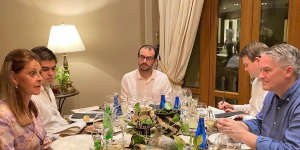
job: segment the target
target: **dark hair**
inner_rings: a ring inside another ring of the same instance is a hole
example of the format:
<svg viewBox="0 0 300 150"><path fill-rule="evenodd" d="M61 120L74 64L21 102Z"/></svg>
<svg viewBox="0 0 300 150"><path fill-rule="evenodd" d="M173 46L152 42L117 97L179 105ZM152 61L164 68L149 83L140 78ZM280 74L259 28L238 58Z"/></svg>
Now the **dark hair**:
<svg viewBox="0 0 300 150"><path fill-rule="evenodd" d="M269 47L265 44L261 42L255 41L254 41L250 43L243 48L239 55L241 59L242 58L246 56L247 56L250 61L254 62L256 57L260 57L262 52L268 50Z"/></svg>
<svg viewBox="0 0 300 150"><path fill-rule="evenodd" d="M48 61L54 60L55 62L56 63L57 63L57 59L55 55L51 50L44 46L38 46L33 48L32 47L31 51L38 55L40 57L41 61L49 60Z"/></svg>
<svg viewBox="0 0 300 150"><path fill-rule="evenodd" d="M138 51L138 57L140 54L140 50L144 48L150 50L154 50L155 53L154 58L155 59L157 59L157 57L159 53L158 49L151 45L144 45L140 46L140 47Z"/></svg>

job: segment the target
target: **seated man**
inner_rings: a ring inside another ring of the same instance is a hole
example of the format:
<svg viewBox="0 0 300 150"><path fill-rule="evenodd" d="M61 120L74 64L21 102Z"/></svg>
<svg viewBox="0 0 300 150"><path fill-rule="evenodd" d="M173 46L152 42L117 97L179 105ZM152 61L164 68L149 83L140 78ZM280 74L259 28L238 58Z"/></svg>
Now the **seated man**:
<svg viewBox="0 0 300 150"><path fill-rule="evenodd" d="M256 115L256 119L253 119L242 122L226 118L217 120L217 126L220 131L228 135L235 140L245 143L253 149L262 150L296 150L300 149L300 94L300 53L298 49L288 44L280 44L271 47L269 51L265 51L262 55L260 62L260 72L259 77L262 81L263 89L269 91L265 98L262 110Z"/></svg>
<svg viewBox="0 0 300 150"><path fill-rule="evenodd" d="M57 131L58 129L62 129L68 125L70 124L64 119L62 117L59 112L57 108L56 100L52 90L49 85L54 81L56 74L56 65L57 61L56 57L52 51L50 51L47 47L39 46L41 47L36 47L31 50L40 57L41 61L41 75L43 78L42 86L41 87L41 91L39 95L34 95L33 94L32 99L36 105L39 111L39 116L41 120L44 127L49 135L51 136L54 134L53 131Z"/></svg>
<svg viewBox="0 0 300 150"><path fill-rule="evenodd" d="M259 65L261 53L265 51L268 47L268 46L260 42L255 41L248 44L241 52L239 57L242 59L242 63L244 64L244 68L249 74L251 79L253 79L251 93L251 97L249 101L249 104L241 105L232 105L226 102L221 101L218 104L219 109L225 110L226 112L239 111L243 111L249 114L250 116L255 117L256 114L261 110L263 103L264 98L267 93L262 87L262 83L261 82L258 78L260 72L259 71ZM250 118L252 117L248 117L246 118Z"/></svg>
<svg viewBox="0 0 300 150"><path fill-rule="evenodd" d="M171 91L171 86L167 76L163 73L152 68L157 59L158 53L153 46L149 45L144 45L139 48L138 54L138 69L132 71L124 75L121 82L121 93L120 97L122 101L127 101L127 99L135 99L139 101L144 98L148 99L152 99L152 101L146 103L151 104L159 104L160 102L161 94L169 94Z"/></svg>

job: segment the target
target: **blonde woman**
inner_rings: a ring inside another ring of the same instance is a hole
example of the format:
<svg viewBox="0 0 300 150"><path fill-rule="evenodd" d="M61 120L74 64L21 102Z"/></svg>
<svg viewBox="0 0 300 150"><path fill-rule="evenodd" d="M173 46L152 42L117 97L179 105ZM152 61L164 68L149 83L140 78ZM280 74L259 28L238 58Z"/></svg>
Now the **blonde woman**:
<svg viewBox="0 0 300 150"><path fill-rule="evenodd" d="M41 68L39 61L39 57L30 51L25 49L18 49L10 52L5 58L0 74L0 146L0 150L8 150L13 149L18 150L20 149L25 150L46 149L49 145L51 141L49 139L46 135L46 132L42 126L41 122L38 117L38 111L35 105L31 100L31 95L40 93L40 90L42 78L40 74Z"/></svg>

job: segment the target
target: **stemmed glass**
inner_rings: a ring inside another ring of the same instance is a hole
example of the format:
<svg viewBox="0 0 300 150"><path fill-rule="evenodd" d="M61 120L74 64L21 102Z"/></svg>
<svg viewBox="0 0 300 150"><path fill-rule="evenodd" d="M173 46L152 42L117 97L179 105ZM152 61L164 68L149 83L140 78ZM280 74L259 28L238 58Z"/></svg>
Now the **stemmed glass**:
<svg viewBox="0 0 300 150"><path fill-rule="evenodd" d="M148 103L152 101L152 98L150 97L145 97L141 98L140 102L141 100L141 106L144 107L148 105Z"/></svg>
<svg viewBox="0 0 300 150"><path fill-rule="evenodd" d="M186 99L191 100L192 98L192 91L188 88L183 88L183 94L188 98Z"/></svg>
<svg viewBox="0 0 300 150"><path fill-rule="evenodd" d="M190 96L187 88L182 88L182 89L179 95L182 95L181 106L182 112L184 117L185 116L187 117L189 111L190 103Z"/></svg>
<svg viewBox="0 0 300 150"><path fill-rule="evenodd" d="M103 140L106 148L107 150L110 144L111 144L113 133L113 126L115 118L115 116L113 104L111 101L109 101L104 104L104 107L105 111L104 109L103 126L102 132Z"/></svg>
<svg viewBox="0 0 300 150"><path fill-rule="evenodd" d="M126 100L125 102L123 102L121 103L122 115L118 117L118 122L121 129L122 135L122 149L124 150L125 144L125 132L127 125L127 121L129 117L128 104Z"/></svg>

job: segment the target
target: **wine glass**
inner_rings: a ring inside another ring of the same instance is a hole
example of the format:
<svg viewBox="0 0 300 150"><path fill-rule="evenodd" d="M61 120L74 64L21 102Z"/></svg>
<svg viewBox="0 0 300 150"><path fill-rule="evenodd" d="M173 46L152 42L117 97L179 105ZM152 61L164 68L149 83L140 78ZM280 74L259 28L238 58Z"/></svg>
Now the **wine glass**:
<svg viewBox="0 0 300 150"><path fill-rule="evenodd" d="M148 105L148 103L152 102L152 98L150 97L143 97L141 100L141 106L144 107Z"/></svg>
<svg viewBox="0 0 300 150"><path fill-rule="evenodd" d="M92 132L96 134L101 134L102 125L97 121L104 119L103 118L103 114L101 113L97 113L94 119L93 120L93 131Z"/></svg>
<svg viewBox="0 0 300 150"><path fill-rule="evenodd" d="M192 91L188 88L183 88L184 94L187 98L189 100L193 99L192 98Z"/></svg>
<svg viewBox="0 0 300 150"><path fill-rule="evenodd" d="M127 106L129 116L127 116L131 119L132 116L134 112L134 107L137 102L138 102L137 98L133 97L129 97L127 98L127 102L128 108Z"/></svg>
<svg viewBox="0 0 300 150"><path fill-rule="evenodd" d="M128 104L127 101L125 101L121 103L122 112L123 114L118 118L120 127L122 132L122 149L124 149L125 145L124 147L125 143L125 133L127 126L127 122L129 118L130 113L128 108Z"/></svg>

